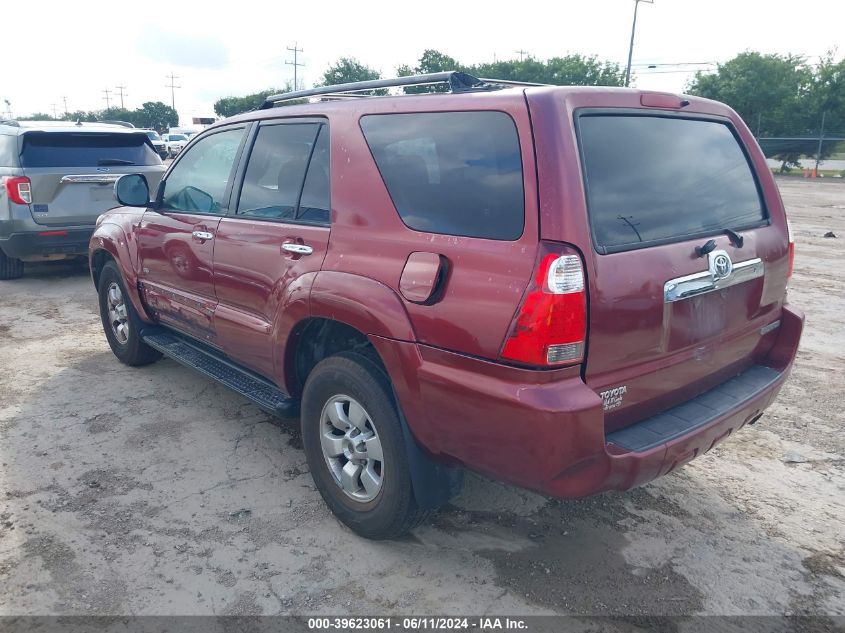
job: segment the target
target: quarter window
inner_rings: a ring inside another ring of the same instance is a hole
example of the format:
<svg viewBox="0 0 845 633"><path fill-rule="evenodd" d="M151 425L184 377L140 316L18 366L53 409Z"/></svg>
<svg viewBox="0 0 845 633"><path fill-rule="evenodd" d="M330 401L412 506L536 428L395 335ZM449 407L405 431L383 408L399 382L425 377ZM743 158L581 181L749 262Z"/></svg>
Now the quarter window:
<svg viewBox="0 0 845 633"><path fill-rule="evenodd" d="M410 228L420 231L501 240L516 240L522 235L524 223L524 199L522 164L517 131L512 119L501 111L368 115L361 119L362 130L396 209L404 223Z"/></svg>
<svg viewBox="0 0 845 633"><path fill-rule="evenodd" d="M162 205L165 209L186 212L221 214L226 212L225 194L233 173L234 163L243 135L243 128L237 128L218 132L200 140L191 147L173 168L166 181Z"/></svg>

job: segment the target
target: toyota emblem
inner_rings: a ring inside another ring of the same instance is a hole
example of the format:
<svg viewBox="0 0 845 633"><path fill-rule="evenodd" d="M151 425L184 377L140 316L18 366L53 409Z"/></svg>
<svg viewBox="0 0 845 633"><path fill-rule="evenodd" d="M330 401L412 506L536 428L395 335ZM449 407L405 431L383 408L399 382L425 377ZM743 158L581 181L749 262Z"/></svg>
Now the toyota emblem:
<svg viewBox="0 0 845 633"><path fill-rule="evenodd" d="M726 252L722 251L715 251L710 254L710 271L715 281L726 278L732 273L733 267L732 261Z"/></svg>

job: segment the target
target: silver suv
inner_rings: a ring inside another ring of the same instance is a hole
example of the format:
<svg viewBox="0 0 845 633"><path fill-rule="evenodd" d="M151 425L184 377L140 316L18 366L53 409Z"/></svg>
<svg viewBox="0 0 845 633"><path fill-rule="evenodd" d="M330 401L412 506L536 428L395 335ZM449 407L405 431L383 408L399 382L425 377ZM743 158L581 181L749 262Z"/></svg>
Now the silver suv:
<svg viewBox="0 0 845 633"><path fill-rule="evenodd" d="M22 276L24 262L48 261L87 254L89 241L98 215L117 205L112 187L119 176L126 173L143 173L152 187L156 186L166 170L146 133L117 125L58 122L32 122L0 120L0 281Z"/></svg>

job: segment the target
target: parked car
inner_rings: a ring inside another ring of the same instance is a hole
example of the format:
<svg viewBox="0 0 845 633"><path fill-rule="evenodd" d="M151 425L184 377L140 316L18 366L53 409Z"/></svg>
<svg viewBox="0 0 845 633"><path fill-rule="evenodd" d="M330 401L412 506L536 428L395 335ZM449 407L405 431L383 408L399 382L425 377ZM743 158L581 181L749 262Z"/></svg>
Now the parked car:
<svg viewBox="0 0 845 633"><path fill-rule="evenodd" d="M167 154L168 157L173 158L179 154L188 142L188 138L185 134L171 133L162 135L162 140L164 141Z"/></svg>
<svg viewBox="0 0 845 633"><path fill-rule="evenodd" d="M222 121L200 134L173 163L151 202L144 176L122 176L115 189L122 206L104 215L91 242L91 267L106 338L118 359L129 365L149 364L164 354L238 391L272 414L300 416L304 449L315 484L338 519L366 538L394 537L415 525L459 488L463 467L562 499L627 489L672 471L761 417L787 378L802 332L803 314L786 301L794 250L778 189L752 134L733 109L709 100L629 89L501 84L459 73L438 74L327 87L270 97L264 108ZM275 107L289 100L437 82L451 85L451 93L376 97Z"/></svg>
<svg viewBox="0 0 845 633"><path fill-rule="evenodd" d="M165 171L146 134L117 125L0 120L0 280L14 279L23 275L24 263L86 256L96 217L116 204L113 189L116 178L125 173L143 173L154 187Z"/></svg>
<svg viewBox="0 0 845 633"><path fill-rule="evenodd" d="M139 131L146 133L154 149L162 160L169 157L169 153L165 142L159 133L154 130L146 129L140 129Z"/></svg>

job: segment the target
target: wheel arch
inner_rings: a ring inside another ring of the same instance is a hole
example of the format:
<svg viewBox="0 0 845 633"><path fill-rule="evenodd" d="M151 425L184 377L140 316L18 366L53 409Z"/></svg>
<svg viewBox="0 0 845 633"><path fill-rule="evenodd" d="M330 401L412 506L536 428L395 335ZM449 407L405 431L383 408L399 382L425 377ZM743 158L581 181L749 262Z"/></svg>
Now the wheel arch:
<svg viewBox="0 0 845 633"><path fill-rule="evenodd" d="M117 224L103 223L96 230L89 243L89 262L92 278L95 288L99 288L99 279L103 268L110 260L115 263L122 277L128 294L138 316L142 321L151 322L140 296L137 275L135 270L134 259L130 251L130 243L123 228Z"/></svg>

